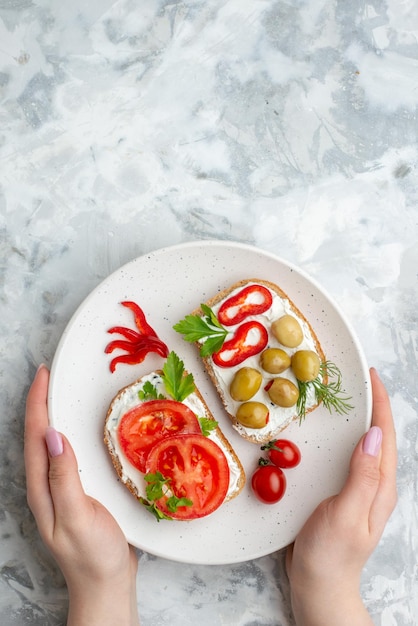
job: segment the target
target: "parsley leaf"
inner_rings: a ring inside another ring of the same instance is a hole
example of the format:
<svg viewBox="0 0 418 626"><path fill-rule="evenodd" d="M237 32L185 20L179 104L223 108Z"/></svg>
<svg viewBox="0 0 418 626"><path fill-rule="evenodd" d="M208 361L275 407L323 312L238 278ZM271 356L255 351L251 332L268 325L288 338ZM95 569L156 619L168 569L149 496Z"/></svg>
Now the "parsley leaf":
<svg viewBox="0 0 418 626"><path fill-rule="evenodd" d="M215 315L211 308L204 304L200 304L203 312L203 316L197 315L188 315L182 320L173 326L174 330L182 334L185 340L192 343L203 340L200 350L200 355L204 357L208 356L220 350L228 334L228 330L221 325Z"/></svg>
<svg viewBox="0 0 418 626"><path fill-rule="evenodd" d="M185 497L179 498L174 495L167 499L166 503L167 507L170 511L174 513L176 512L178 507L181 506L192 506L193 502L189 499Z"/></svg>
<svg viewBox="0 0 418 626"><path fill-rule="evenodd" d="M161 473L157 471L156 473L149 473L144 476L144 480L147 482L146 491L147 498L150 500L157 500L163 497L164 493L163 488L164 484L165 486L170 480L165 478Z"/></svg>
<svg viewBox="0 0 418 626"><path fill-rule="evenodd" d="M150 513L154 515L158 522L162 519L168 520L172 520L173 518L165 514L153 503L148 502L146 499L141 497L139 500Z"/></svg>
<svg viewBox="0 0 418 626"><path fill-rule="evenodd" d="M164 365L162 377L167 391L174 400L181 402L188 396L195 391L195 386L193 376L192 374L185 374L184 366L183 362L174 351L170 352Z"/></svg>
<svg viewBox="0 0 418 626"><path fill-rule="evenodd" d="M157 521L164 519L172 520L172 518L161 511L154 502L166 496L167 497L166 504L169 511L175 513L179 506L192 506L193 502L189 499L185 497L179 498L171 492L170 487L171 479L165 478L158 470L157 472L145 474L144 479L147 483L146 490L147 499L141 497L139 500L145 507L149 511L156 517Z"/></svg>
<svg viewBox="0 0 418 626"><path fill-rule="evenodd" d="M138 392L139 399L143 401L159 399L163 399L166 397L162 394L159 394L156 388L150 381L146 381L143 386Z"/></svg>
<svg viewBox="0 0 418 626"><path fill-rule="evenodd" d="M210 433L214 430L215 430L218 425L218 423L216 420L204 417L198 417L199 422L201 427L202 433L205 436L209 436Z"/></svg>

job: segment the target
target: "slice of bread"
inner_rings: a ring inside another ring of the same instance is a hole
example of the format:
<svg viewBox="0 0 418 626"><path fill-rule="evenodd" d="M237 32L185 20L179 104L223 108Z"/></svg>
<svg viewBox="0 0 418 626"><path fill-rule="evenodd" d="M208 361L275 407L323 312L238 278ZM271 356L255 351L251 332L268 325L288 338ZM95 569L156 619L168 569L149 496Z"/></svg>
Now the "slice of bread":
<svg viewBox="0 0 418 626"><path fill-rule="evenodd" d="M212 356L202 357L204 365L220 397L233 426L241 436L250 441L259 444L277 439L282 430L288 426L292 420L299 417L296 406L283 408L276 405L271 401L265 389L266 385L276 376L263 370L260 364L260 353L248 358L241 364L231 367L220 367L214 363ZM318 338L311 325L306 318L298 309L286 293L277 285L269 281L258 279L245 279L233 284L228 288L220 292L204 303L217 315L222 304L229 298L240 292L244 287L251 285L260 285L267 288L271 292L273 299L273 304L268 310L260 314L249 316L246 320L258 320L268 330L268 343L266 347L283 349L290 357L298 350L308 350L316 352L321 363L325 361L325 355ZM237 419L236 415L240 402L233 400L229 391L232 380L237 370L242 367L249 367L258 370L262 376L262 382L258 391L250 400L262 403L269 409L269 422L261 428L250 428L242 425ZM271 323L284 315L291 315L298 321L303 331L303 339L301 344L293 348L286 347L279 342L271 331ZM313 411L318 405L313 389L308 390L305 414ZM288 379L297 386L297 381L290 367L289 368L278 375ZM226 339L235 332L242 322L228 326L227 329L230 333ZM190 314L205 317L201 307ZM195 342L196 346L200 349L204 340Z"/></svg>
<svg viewBox="0 0 418 626"><path fill-rule="evenodd" d="M118 431L118 425L124 414L132 408L146 401L140 399L138 394L147 382L152 384L161 396L171 399L165 385L161 370L156 370L146 375L120 390L111 402L106 416L104 428L104 439L114 467L121 481L140 502L146 497L144 474L131 464L126 457L119 442ZM245 483L245 473L242 465L231 445L215 421L213 416L199 390L195 387L194 391L184 399L183 403L191 409L197 417L202 417L215 422L215 426L207 436L216 443L223 452L228 462L230 473L229 487L224 502L228 501L236 497L241 491Z"/></svg>

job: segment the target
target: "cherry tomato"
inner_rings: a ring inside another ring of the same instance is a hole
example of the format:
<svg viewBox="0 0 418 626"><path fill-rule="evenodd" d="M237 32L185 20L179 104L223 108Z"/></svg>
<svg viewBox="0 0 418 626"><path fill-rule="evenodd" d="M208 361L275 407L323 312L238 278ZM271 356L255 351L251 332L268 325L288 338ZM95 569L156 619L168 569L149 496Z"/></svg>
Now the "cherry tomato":
<svg viewBox="0 0 418 626"><path fill-rule="evenodd" d="M263 325L256 321L249 321L240 325L231 339L226 341L220 350L212 355L213 362L220 367L231 367L239 364L249 357L263 351L267 344L268 340L268 334L266 329Z"/></svg>
<svg viewBox="0 0 418 626"><path fill-rule="evenodd" d="M166 496L156 501L156 506L165 514L175 519L193 519L205 516L216 510L223 502L228 492L230 472L228 462L223 452L215 442L202 435L191 434L174 436L162 440L152 448L147 459L146 468L147 473L160 472L166 479L170 479L169 487L173 494L179 498L187 498L192 502L191 506L179 506L176 512L170 511L166 505Z"/></svg>
<svg viewBox="0 0 418 626"><path fill-rule="evenodd" d="M201 433L201 427L195 414L185 404L169 399L164 400L151 400L140 404L126 412L121 419L118 429L119 442L125 455L131 464L141 471L145 472L146 459L154 444L166 437L183 433Z"/></svg>
<svg viewBox="0 0 418 626"><path fill-rule="evenodd" d="M264 312L270 308L272 304L272 294L267 288L261 285L256 284L245 287L236 294L232 296L223 302L218 312L218 318L221 324L228 326L234 325L239 323L248 316L260 314Z"/></svg>
<svg viewBox="0 0 418 626"><path fill-rule="evenodd" d="M251 482L253 492L260 501L266 504L273 504L279 502L284 495L286 488L286 478L283 471L275 465L266 464L268 465L259 465L253 474Z"/></svg>
<svg viewBox="0 0 418 626"><path fill-rule="evenodd" d="M278 439L262 447L262 449L268 450L268 458L273 464L280 468L294 468L301 462L301 454L300 450L296 444L286 439Z"/></svg>

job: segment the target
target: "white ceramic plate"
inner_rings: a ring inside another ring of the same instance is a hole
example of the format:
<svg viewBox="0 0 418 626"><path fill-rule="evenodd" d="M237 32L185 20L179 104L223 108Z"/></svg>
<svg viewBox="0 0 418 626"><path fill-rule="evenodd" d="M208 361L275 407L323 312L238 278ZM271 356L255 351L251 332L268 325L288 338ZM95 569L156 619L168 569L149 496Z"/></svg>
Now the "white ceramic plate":
<svg viewBox="0 0 418 626"><path fill-rule="evenodd" d="M51 422L70 439L78 459L81 479L86 492L102 502L116 518L130 543L150 553L177 561L204 564L216 564L240 562L269 554L291 543L306 519L321 500L339 491L345 479L352 450L371 421L371 393L368 369L358 341L338 308L315 282L299 269L276 257L250 246L218 241L200 241L154 251L134 260L113 273L96 288L77 310L63 334L52 365L49 395ZM262 278L278 283L312 324L329 360L338 364L342 372L344 388L351 396L355 409L347 416L331 414L321 406L306 419L301 427L296 421L285 430L286 437L297 443L302 452L302 462L298 467L287 471L287 492L277 505L263 505L251 493L250 478L261 452L258 446L240 438L224 415L217 397L203 370L195 348L183 340L172 328L174 324L218 291L243 278ZM239 496L208 517L190 522L164 521L158 523L136 500L118 480L103 442L103 427L108 405L119 389L161 364L159 356L149 355L141 365L119 365L113 375L109 369L110 356L103 353L111 337L106 331L113 325L124 325L134 328L132 313L119 303L127 299L136 301L144 311L149 322L163 341L183 359L187 370L194 372L195 380L245 467L248 483Z"/></svg>

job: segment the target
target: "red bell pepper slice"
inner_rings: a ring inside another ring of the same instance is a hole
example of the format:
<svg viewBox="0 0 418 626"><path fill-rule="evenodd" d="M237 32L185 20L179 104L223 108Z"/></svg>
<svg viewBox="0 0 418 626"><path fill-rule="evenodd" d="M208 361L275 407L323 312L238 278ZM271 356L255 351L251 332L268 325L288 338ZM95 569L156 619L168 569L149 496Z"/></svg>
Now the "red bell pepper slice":
<svg viewBox="0 0 418 626"><path fill-rule="evenodd" d="M244 320L247 316L261 314L270 308L272 304L272 293L265 287L258 284L246 286L236 294L224 301L218 312L218 321L225 326L229 326L237 324Z"/></svg>
<svg viewBox="0 0 418 626"><path fill-rule="evenodd" d="M259 353L265 348L268 342L268 333L265 327L260 323L256 321L248 321L239 326L233 337L225 342L220 350L212 355L213 362L220 367L231 367L239 364L249 357ZM255 337L250 337L251 333Z"/></svg>
<svg viewBox="0 0 418 626"><path fill-rule="evenodd" d="M118 349L123 350L132 355L137 349L136 342L127 341L123 340L115 340L109 343L108 343L105 349L105 353L108 354L112 353L114 350Z"/></svg>
<svg viewBox="0 0 418 626"><path fill-rule="evenodd" d="M163 357L168 357L168 350L164 343L157 339L156 338L144 337L142 342L138 342L136 345L132 344L132 348L127 349L127 354L116 356L118 357L113 358L110 364L110 369L112 373L114 372L118 363L133 364L140 364L150 352L156 353Z"/></svg>
<svg viewBox="0 0 418 626"><path fill-rule="evenodd" d="M132 354L139 350L146 349L150 351L158 351L159 348L165 354L162 356L168 356L168 350L166 346L159 338L144 335L139 337L139 339L135 341L114 340L108 344L105 349L105 353L108 354L112 352L116 349L120 349Z"/></svg>
<svg viewBox="0 0 418 626"><path fill-rule="evenodd" d="M157 336L156 332L153 329L147 322L144 314L142 310L135 302L129 301L124 301L120 303L126 307L132 310L134 314L135 322L137 327L141 334L155 336Z"/></svg>
<svg viewBox="0 0 418 626"><path fill-rule="evenodd" d="M116 326L111 328L106 332L113 334L117 333L122 335L130 342L134 342L138 340L141 336L140 333L134 330L128 328L126 327Z"/></svg>
<svg viewBox="0 0 418 626"><path fill-rule="evenodd" d="M107 331L112 334L116 333L123 336L125 340L120 339L112 340L105 348L106 355L117 349L124 350L127 354L120 355L112 359L110 365L110 369L113 374L118 363L135 364L141 363L150 352L154 352L166 358L169 352L168 348L165 343L161 341L153 329L147 322L144 314L142 310L135 302L129 301L123 301L122 305L132 310L138 331L126 327L118 326L114 326Z"/></svg>

